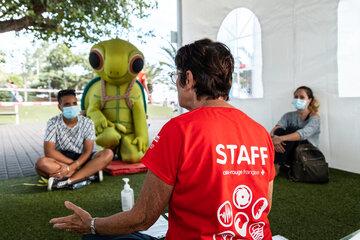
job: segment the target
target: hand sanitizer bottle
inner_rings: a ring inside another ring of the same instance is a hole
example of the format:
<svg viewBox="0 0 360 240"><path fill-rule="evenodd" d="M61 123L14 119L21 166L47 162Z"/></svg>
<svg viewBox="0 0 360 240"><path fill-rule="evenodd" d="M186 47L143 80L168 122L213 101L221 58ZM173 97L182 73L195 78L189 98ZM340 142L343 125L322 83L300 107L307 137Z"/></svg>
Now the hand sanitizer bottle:
<svg viewBox="0 0 360 240"><path fill-rule="evenodd" d="M121 179L125 182L124 188L121 192L121 197L122 211L128 211L133 207L134 203L134 195L133 190L128 183L130 179L126 178Z"/></svg>

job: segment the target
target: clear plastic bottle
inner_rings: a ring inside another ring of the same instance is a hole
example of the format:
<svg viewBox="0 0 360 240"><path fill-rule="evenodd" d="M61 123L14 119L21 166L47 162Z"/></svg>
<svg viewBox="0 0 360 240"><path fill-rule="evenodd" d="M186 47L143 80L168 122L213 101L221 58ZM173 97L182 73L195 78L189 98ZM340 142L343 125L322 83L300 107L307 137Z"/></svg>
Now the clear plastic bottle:
<svg viewBox="0 0 360 240"><path fill-rule="evenodd" d="M134 203L134 195L133 190L128 183L130 179L126 178L121 179L125 182L124 188L121 192L121 199L122 211L128 211L133 207Z"/></svg>

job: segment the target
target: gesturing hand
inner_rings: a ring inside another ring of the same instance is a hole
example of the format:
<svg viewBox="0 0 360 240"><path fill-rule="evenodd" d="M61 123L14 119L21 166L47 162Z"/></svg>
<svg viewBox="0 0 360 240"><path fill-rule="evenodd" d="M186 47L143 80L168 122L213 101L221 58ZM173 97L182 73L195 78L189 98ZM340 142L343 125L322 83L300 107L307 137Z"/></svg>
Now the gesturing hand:
<svg viewBox="0 0 360 240"><path fill-rule="evenodd" d="M53 224L53 227L61 230L70 231L82 234L86 234L91 233L90 226L92 217L89 213L76 205L68 201L65 201L65 205L68 209L73 211L73 214L68 216L50 219L50 223Z"/></svg>

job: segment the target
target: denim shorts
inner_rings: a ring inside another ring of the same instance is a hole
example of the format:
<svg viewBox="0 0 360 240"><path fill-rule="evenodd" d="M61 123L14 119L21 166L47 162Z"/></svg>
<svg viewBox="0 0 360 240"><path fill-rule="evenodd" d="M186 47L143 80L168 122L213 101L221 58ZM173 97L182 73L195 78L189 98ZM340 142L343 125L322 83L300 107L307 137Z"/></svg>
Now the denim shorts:
<svg viewBox="0 0 360 240"><path fill-rule="evenodd" d="M60 150L61 153L67 157L75 161L76 160L82 155L80 154L72 151L64 150ZM92 159L94 155L97 152L92 152L88 160Z"/></svg>

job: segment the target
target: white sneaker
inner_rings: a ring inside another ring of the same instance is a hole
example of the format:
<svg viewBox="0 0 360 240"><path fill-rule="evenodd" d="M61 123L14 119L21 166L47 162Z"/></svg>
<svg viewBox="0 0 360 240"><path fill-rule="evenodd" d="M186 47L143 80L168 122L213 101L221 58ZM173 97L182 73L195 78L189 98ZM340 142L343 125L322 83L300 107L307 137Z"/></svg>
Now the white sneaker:
<svg viewBox="0 0 360 240"><path fill-rule="evenodd" d="M50 191L54 189L60 189L68 187L68 180L59 180L53 177L51 177L48 179L48 183L47 190Z"/></svg>
<svg viewBox="0 0 360 240"><path fill-rule="evenodd" d="M98 173L99 182L102 182L103 180L103 172L101 169Z"/></svg>
<svg viewBox="0 0 360 240"><path fill-rule="evenodd" d="M93 182L102 182L103 180L103 171L101 170L99 171L93 175L89 176L88 179Z"/></svg>

